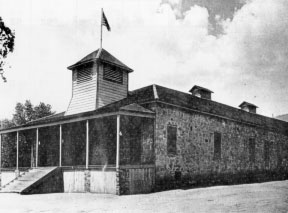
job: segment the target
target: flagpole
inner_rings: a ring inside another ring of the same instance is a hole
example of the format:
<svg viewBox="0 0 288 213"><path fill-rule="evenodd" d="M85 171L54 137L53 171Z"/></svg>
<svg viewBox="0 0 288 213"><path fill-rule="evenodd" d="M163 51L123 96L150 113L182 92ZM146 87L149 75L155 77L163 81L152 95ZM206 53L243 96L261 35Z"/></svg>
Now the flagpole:
<svg viewBox="0 0 288 213"><path fill-rule="evenodd" d="M101 28L100 31L100 49L102 49L102 22L103 16L102 18L103 14L103 8L101 8L101 15L100 28Z"/></svg>

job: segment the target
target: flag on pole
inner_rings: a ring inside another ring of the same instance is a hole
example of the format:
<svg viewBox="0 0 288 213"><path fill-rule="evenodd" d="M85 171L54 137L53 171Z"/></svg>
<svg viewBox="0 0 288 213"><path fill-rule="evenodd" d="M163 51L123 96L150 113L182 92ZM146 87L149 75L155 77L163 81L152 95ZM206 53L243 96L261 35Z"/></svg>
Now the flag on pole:
<svg viewBox="0 0 288 213"><path fill-rule="evenodd" d="M101 17L102 21L101 19L101 25L106 26L107 30L110 31L111 30L107 19L105 15L103 9L102 12L102 19Z"/></svg>

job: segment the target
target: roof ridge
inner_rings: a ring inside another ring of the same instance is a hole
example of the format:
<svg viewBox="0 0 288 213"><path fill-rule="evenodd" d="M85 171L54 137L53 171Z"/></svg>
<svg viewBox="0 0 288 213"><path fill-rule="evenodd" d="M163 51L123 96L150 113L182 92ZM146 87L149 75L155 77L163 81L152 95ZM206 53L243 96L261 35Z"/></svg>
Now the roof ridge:
<svg viewBox="0 0 288 213"><path fill-rule="evenodd" d="M156 84L153 84L153 89L154 97L155 99L159 99L159 97L157 91Z"/></svg>
<svg viewBox="0 0 288 213"><path fill-rule="evenodd" d="M99 48L96 56L96 59L100 58L102 51L103 48L101 48L103 47ZM96 51L97 51L97 50L96 49Z"/></svg>
<svg viewBox="0 0 288 213"><path fill-rule="evenodd" d="M288 113L284 113L286 114L282 114L275 116L275 118L284 116L288 116Z"/></svg>
<svg viewBox="0 0 288 213"><path fill-rule="evenodd" d="M65 113L67 111L63 111L63 112L56 113L51 115L46 116L32 120L26 123L27 124L37 121L41 120L55 116Z"/></svg>
<svg viewBox="0 0 288 213"><path fill-rule="evenodd" d="M143 87L130 91L128 92L132 93L135 92L146 89L149 87L153 87L154 84L153 84Z"/></svg>
<svg viewBox="0 0 288 213"><path fill-rule="evenodd" d="M146 108L142 106L137 103L132 103L125 105L119 108L119 110L135 111L139 111L140 108L142 111L142 112L146 111L144 112L155 113L149 109Z"/></svg>

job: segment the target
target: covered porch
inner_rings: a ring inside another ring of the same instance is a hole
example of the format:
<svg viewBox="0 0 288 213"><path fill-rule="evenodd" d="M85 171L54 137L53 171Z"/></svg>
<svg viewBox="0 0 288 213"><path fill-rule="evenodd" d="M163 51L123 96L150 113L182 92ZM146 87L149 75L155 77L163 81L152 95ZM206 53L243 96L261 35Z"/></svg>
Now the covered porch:
<svg viewBox="0 0 288 213"><path fill-rule="evenodd" d="M128 106L119 108L118 111L102 113L84 113L78 116L74 115L55 119L51 119L47 122L41 121L15 128L0 131L0 143L1 187L23 172L31 168L56 166L62 169L64 187L64 192L87 192L121 194L130 194L150 192L153 191L155 175L154 126L154 113L140 106L132 104Z"/></svg>

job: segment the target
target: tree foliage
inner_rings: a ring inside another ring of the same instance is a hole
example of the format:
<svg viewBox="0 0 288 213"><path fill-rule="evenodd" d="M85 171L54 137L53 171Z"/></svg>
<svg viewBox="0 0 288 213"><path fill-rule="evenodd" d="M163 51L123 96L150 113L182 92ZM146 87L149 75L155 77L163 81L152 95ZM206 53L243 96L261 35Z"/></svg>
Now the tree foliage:
<svg viewBox="0 0 288 213"><path fill-rule="evenodd" d="M25 103L22 103L18 102L15 107L15 112L13 116L12 120L5 119L1 121L2 125L1 124L1 128L7 128L12 127L18 125L22 125L34 120L55 114L55 113L56 112L52 111L52 107L50 104L46 104L42 102L35 106L34 107L30 100L26 100Z"/></svg>
<svg viewBox="0 0 288 213"><path fill-rule="evenodd" d="M10 128L11 127L15 126L15 125L12 121L12 120L7 119L3 119L2 121L1 119L1 124L0 129Z"/></svg>
<svg viewBox="0 0 288 213"><path fill-rule="evenodd" d="M14 48L15 33L11 31L11 29L5 25L1 17L0 18L0 74L5 83L6 81L6 79L3 74L4 70L3 69L5 63L5 59L10 52L13 52Z"/></svg>
<svg viewBox="0 0 288 213"><path fill-rule="evenodd" d="M42 102L39 103L41 104L34 106L33 106L30 100L26 100L24 104L20 103L17 103L15 109L15 114L13 114L13 118L12 121L17 125L22 125L27 123L28 122L51 115L52 115L56 112L52 111L52 108L50 104L46 104Z"/></svg>

